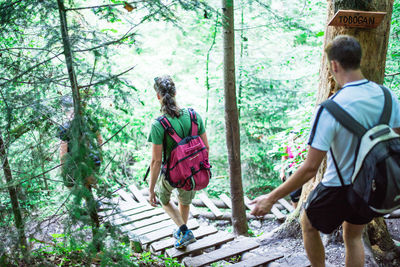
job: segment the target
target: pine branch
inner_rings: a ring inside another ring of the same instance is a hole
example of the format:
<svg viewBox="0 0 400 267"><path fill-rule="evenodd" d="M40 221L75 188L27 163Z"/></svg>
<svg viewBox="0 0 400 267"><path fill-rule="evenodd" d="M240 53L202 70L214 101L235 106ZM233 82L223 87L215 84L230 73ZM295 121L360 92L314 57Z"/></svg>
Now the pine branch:
<svg viewBox="0 0 400 267"><path fill-rule="evenodd" d="M19 3L23 1L21 0L17 0L19 1L16 1L8 5L4 6L0 6L0 11L2 9L6 9L11 7L14 6L14 5Z"/></svg>
<svg viewBox="0 0 400 267"><path fill-rule="evenodd" d="M111 139L124 129L125 127L129 125L129 122L127 123L113 135L108 139L100 145L98 146L101 147L111 140Z"/></svg>
<svg viewBox="0 0 400 267"><path fill-rule="evenodd" d="M86 88L100 84L101 84L116 78L128 72L137 66L134 66L132 67L127 70L123 72L112 76L106 79L104 79L100 81L93 83L87 84L89 85L80 86L80 88Z"/></svg>
<svg viewBox="0 0 400 267"><path fill-rule="evenodd" d="M128 35L125 35L122 37L116 40L107 42L104 43L94 47L85 49L80 49L74 50L71 52L77 53L82 52L86 52L98 49L104 47L114 44L119 43L122 41L123 41L136 34L137 33L132 33Z"/></svg>
<svg viewBox="0 0 400 267"><path fill-rule="evenodd" d="M141 0L139 1L127 2L116 4L110 4L94 6L83 7L73 8L66 8L65 11L75 11L80 10L91 9L107 7L111 7L124 5L125 6L127 4L132 5L130 4L135 4L143 2L146 2L146 0Z"/></svg>
<svg viewBox="0 0 400 267"><path fill-rule="evenodd" d="M29 68L25 71L18 75L13 78L12 78L1 84L0 83L0 87L2 87L8 83L11 82L13 82L20 78L26 74L30 72L36 68L52 60L57 57L61 56L64 53L62 52L58 54L41 62Z"/></svg>

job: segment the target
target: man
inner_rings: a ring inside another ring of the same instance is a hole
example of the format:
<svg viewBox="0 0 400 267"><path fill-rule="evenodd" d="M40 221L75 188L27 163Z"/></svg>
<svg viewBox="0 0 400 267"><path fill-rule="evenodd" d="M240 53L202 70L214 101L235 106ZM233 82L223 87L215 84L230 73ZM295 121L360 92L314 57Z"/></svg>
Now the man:
<svg viewBox="0 0 400 267"><path fill-rule="evenodd" d="M61 104L63 111L66 115L67 119L66 123L59 127L58 137L60 140L60 160L63 165L61 168L62 176L64 183L64 185L70 189L75 185L75 178L73 174L76 170L75 169L76 164L68 165L67 160L70 155L72 145L70 143L72 138L71 127L71 123L74 117L73 104L73 99L69 96L63 96L61 99ZM91 131L95 132L97 144L88 144L91 150L90 157L94 164L94 168L96 172L99 170L101 163L101 153L100 146L103 142L102 138L99 131L98 127L93 122L93 125L88 125ZM90 190L95 186L97 182L94 175L90 175L84 179L84 186Z"/></svg>
<svg viewBox="0 0 400 267"><path fill-rule="evenodd" d="M351 183L350 179L354 168L355 154L358 143L357 137L345 129L337 122L329 112L320 107L315 116L309 142L309 150L306 160L298 170L283 184L269 194L261 196L252 202L256 205L251 214L259 216L267 213L276 201L302 185L315 176L322 161L329 149L331 149L343 177L345 186L342 187L330 152L327 156L327 168L322 180L311 193L305 205L305 211L302 215L301 220L304 244L308 256L312 266L325 266L325 257L324 248L318 231L331 234L338 226L342 225L346 255L345 262L346 266L356 267L364 265L364 251L362 241L362 234L364 227L373 218L364 218L358 215L356 210L351 207L346 198L346 189ZM370 128L378 123L384 104L384 97L381 88L375 83L365 79L360 68L361 54L361 46L355 38L348 36L338 36L328 45L325 51L328 57L330 70L336 82L341 88L336 94L330 97L366 128ZM389 124L396 132L400 134L400 108L397 98L392 94L393 103L391 117Z"/></svg>

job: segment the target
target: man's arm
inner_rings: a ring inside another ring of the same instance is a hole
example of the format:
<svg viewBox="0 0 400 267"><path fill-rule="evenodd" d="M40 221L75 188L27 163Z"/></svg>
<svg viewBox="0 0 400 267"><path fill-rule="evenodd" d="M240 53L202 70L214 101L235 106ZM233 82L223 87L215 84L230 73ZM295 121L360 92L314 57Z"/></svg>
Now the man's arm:
<svg viewBox="0 0 400 267"><path fill-rule="evenodd" d="M309 180L315 176L323 159L326 155L326 151L322 151L311 147L309 149L306 160L294 174L285 182L277 188L270 193L259 197L252 201L252 204L256 204L251 213L252 214L258 216L262 216L269 212L274 204L281 198L287 195L291 192L299 188Z"/></svg>
<svg viewBox="0 0 400 267"><path fill-rule="evenodd" d="M152 148L152 158L150 166L150 176L149 193L149 197L150 203L152 206L156 206L156 198L154 189L160 172L162 161L162 152L163 146L162 144L158 145L153 143Z"/></svg>
<svg viewBox="0 0 400 267"><path fill-rule="evenodd" d="M393 128L394 131L398 134L400 134L400 128Z"/></svg>
<svg viewBox="0 0 400 267"><path fill-rule="evenodd" d="M61 141L60 144L60 158L61 164L64 164L64 155L68 153L68 142L64 141Z"/></svg>
<svg viewBox="0 0 400 267"><path fill-rule="evenodd" d="M96 133L96 138L98 145L99 146L103 144L103 139L99 131Z"/></svg>

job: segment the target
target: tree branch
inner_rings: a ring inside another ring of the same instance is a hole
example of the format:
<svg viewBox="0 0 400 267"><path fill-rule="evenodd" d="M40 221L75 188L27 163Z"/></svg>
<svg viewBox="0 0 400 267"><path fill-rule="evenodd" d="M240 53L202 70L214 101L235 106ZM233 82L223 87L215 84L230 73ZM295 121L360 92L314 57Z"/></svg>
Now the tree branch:
<svg viewBox="0 0 400 267"><path fill-rule="evenodd" d="M111 139L124 129L128 124L129 126L129 122L127 123L113 135L99 146L100 147L101 147L111 140Z"/></svg>
<svg viewBox="0 0 400 267"><path fill-rule="evenodd" d="M388 77L400 75L400 72L396 72L398 73L385 74L385 77Z"/></svg>
<svg viewBox="0 0 400 267"><path fill-rule="evenodd" d="M140 0L142 1L136 1L124 3L114 4L103 5L93 6L84 7L74 8L66 8L65 11L74 11L88 9L100 8L104 7L108 7L119 6L129 4L134 4L138 3L145 2L145 0Z"/></svg>
<svg viewBox="0 0 400 267"><path fill-rule="evenodd" d="M137 66L134 66L125 71L116 75L114 75L106 79L93 83L87 84L89 85L80 86L80 88L85 88L97 85L108 81L116 78L128 72Z"/></svg>
<svg viewBox="0 0 400 267"><path fill-rule="evenodd" d="M46 63L63 54L63 52L59 53L54 56L33 66L29 68L25 71L11 79L1 84L0 83L0 87L2 87L6 84L10 82L14 82L15 81L19 78L23 76L31 71L36 68Z"/></svg>
<svg viewBox="0 0 400 267"><path fill-rule="evenodd" d="M128 35L124 35L122 38L112 41L106 42L97 46L91 48L83 49L73 50L74 53L83 52L85 52L94 50L113 44L118 43L136 34L137 33L132 33Z"/></svg>
<svg viewBox="0 0 400 267"><path fill-rule="evenodd" d="M19 3L23 1L21 0L17 0L19 1L16 1L8 5L9 6L0 7L0 9L4 9L14 6L14 5Z"/></svg>

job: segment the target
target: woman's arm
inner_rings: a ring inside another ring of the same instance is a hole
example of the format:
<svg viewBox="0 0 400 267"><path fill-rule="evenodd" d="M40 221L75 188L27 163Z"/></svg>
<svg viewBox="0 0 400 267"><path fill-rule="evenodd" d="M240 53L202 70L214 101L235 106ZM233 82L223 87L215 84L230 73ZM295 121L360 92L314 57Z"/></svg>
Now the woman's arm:
<svg viewBox="0 0 400 267"><path fill-rule="evenodd" d="M201 138L203 142L206 147L206 148L209 153L209 145L206 133L205 131L204 133L200 135L200 139Z"/></svg>
<svg viewBox="0 0 400 267"><path fill-rule="evenodd" d="M152 158L150 166L150 174L149 195L149 199L150 203L152 206L156 206L156 202L155 191L154 191L157 180L160 172L162 161L162 152L163 146L162 144L158 145L153 143L152 148Z"/></svg>

